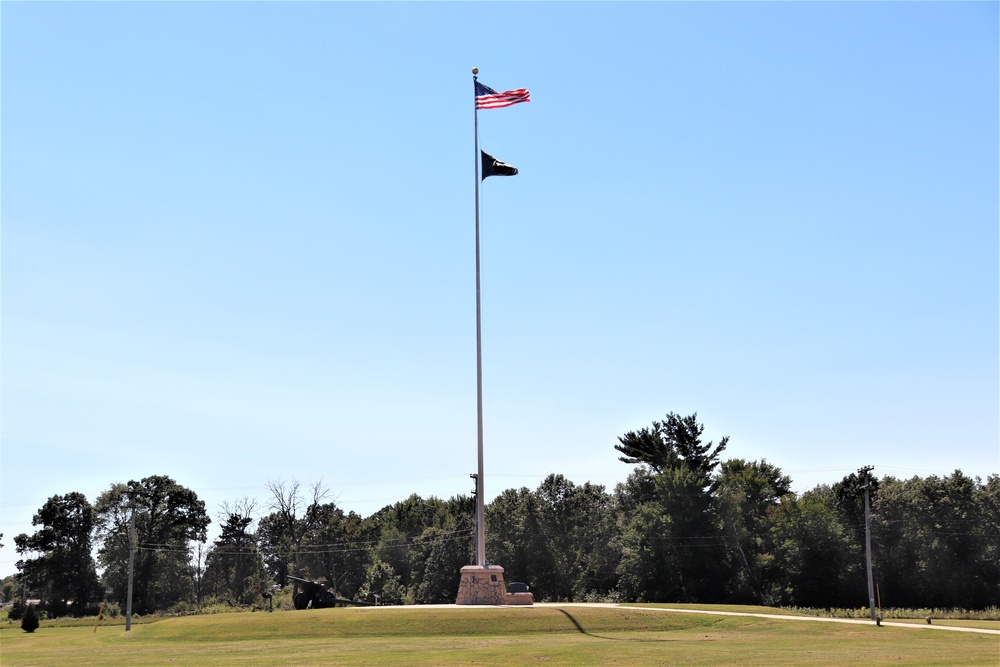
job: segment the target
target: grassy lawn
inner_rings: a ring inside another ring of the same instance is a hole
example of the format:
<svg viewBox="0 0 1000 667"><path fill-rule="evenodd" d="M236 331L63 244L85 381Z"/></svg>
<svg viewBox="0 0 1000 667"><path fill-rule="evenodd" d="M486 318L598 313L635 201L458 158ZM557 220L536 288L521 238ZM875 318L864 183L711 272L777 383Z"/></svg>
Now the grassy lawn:
<svg viewBox="0 0 1000 667"><path fill-rule="evenodd" d="M93 627L43 627L31 635L14 628L0 632L0 661L4 667L125 664L130 665L190 665L200 667L223 665L516 665L527 662L557 665L744 665L791 666L863 664L996 666L1000 657L1000 638L993 635L741 617L665 613L639 608L607 608L540 606L531 608L401 608L312 610L296 612L225 614L165 619L134 627L127 635L121 626Z"/></svg>
<svg viewBox="0 0 1000 667"><path fill-rule="evenodd" d="M1000 621L972 620L950 619L932 619L933 625L976 628L983 629L988 629L996 631L1000 631ZM926 621L922 619L884 619L888 622L925 625Z"/></svg>
<svg viewBox="0 0 1000 667"><path fill-rule="evenodd" d="M798 611L793 611L776 607L772 607L749 605L717 604L668 603L627 603L628 607L668 608L675 609L710 610L725 612L732 612L777 615L807 616L809 615Z"/></svg>
<svg viewBox="0 0 1000 667"><path fill-rule="evenodd" d="M701 610L710 611L733 612L774 615L811 617L821 617L799 611L779 608L748 605L695 604L677 603L629 603L627 607ZM933 625L987 629L996 631L1000 630L1000 621L987 620L956 619L935 617L931 620ZM905 618L885 617L886 622L922 625L926 624L925 618ZM865 620L859 616L850 617L835 615L829 615L833 618L854 618L858 620Z"/></svg>

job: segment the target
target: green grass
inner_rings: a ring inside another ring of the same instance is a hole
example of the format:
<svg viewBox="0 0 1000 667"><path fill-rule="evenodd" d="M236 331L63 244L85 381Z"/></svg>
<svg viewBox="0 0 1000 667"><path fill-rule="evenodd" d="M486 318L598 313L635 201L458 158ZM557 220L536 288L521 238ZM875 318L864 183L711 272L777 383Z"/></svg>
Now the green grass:
<svg viewBox="0 0 1000 667"><path fill-rule="evenodd" d="M988 629L996 631L1000 631L1000 621L971 620L959 619L946 619L932 619L932 624L948 627L966 627L982 629ZM894 622L921 625L925 625L927 620L923 619L886 618L885 622Z"/></svg>
<svg viewBox="0 0 1000 667"><path fill-rule="evenodd" d="M936 620L946 619L953 620L967 620L1000 621L1000 608L994 606L986 609L974 610L963 609L895 608L888 607L877 610L885 620L908 619L924 619L929 616ZM870 608L866 606L850 609L839 608L827 609L805 608L796 607L784 608L785 613L799 613L803 615L838 618L848 618L865 619L870 618Z"/></svg>
<svg viewBox="0 0 1000 667"><path fill-rule="evenodd" d="M807 616L811 615L800 611L781 608L750 605L718 604L669 603L627 603L627 607L705 610L711 610L723 612L731 612L776 615Z"/></svg>
<svg viewBox="0 0 1000 667"><path fill-rule="evenodd" d="M98 623L96 616L79 618L69 617L41 620L40 628L81 627L88 627L92 629L97 625L102 628L106 627L117 626L124 628L126 621L124 617L104 618ZM20 631L20 621L13 621L5 620L0 622L0 636L8 636L4 633L16 630ZM132 625L152 623L163 619L155 616L133 616Z"/></svg>
<svg viewBox="0 0 1000 667"><path fill-rule="evenodd" d="M1000 638L994 635L745 617L668 613L644 608L568 607L541 605L530 608L425 608L334 609L293 612L225 614L171 618L136 626L127 634L121 626L85 627L44 627L32 634L9 630L0 633L0 661L5 667L115 664L216 666L223 665L517 665L528 662L561 665L736 665L799 666L861 664L995 666L1000 656Z"/></svg>
<svg viewBox="0 0 1000 667"><path fill-rule="evenodd" d="M667 603L628 603L628 607L701 610L789 616L840 618L866 620L870 618L870 610L864 609L864 614L835 610L831 611L782 608L744 605ZM970 612L962 611L936 612L945 616L941 617L936 615L932 617L932 624L948 627L967 627L1000 631L1000 621L961 618L970 615L986 616L988 612ZM935 613L928 610L891 610L892 613L887 613L883 620L887 622L895 622L920 625L926 624L926 616ZM988 616L996 616L995 611L990 611Z"/></svg>

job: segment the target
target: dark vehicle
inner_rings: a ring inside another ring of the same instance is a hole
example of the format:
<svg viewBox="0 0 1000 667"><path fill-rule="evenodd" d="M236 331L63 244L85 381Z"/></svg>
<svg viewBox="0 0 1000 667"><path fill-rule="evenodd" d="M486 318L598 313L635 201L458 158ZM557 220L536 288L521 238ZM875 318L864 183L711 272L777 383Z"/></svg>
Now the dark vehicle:
<svg viewBox="0 0 1000 667"><path fill-rule="evenodd" d="M337 597L335 589L330 585L319 582L312 581L288 575L288 579L298 583L301 590L294 596L293 601L295 609L300 610L310 608L326 608L346 605L363 606L374 606L374 603L344 599Z"/></svg>

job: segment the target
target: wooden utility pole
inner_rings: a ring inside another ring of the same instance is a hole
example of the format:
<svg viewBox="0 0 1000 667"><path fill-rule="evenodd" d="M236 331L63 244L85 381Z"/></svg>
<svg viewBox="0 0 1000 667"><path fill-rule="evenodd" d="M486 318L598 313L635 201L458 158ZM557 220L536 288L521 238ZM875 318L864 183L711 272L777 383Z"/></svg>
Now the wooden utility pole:
<svg viewBox="0 0 1000 667"><path fill-rule="evenodd" d="M869 493L870 483L870 471L873 470L873 466L866 466L858 471L862 475L863 483L862 487L865 493L865 521L867 577L871 620L877 622L872 564L871 531L871 518Z"/></svg>
<svg viewBox="0 0 1000 667"><path fill-rule="evenodd" d="M134 564L136 545L136 527L135 516L136 512L135 501L135 495L149 496L149 493L133 487L131 485L136 483L130 481L129 489L123 493L128 495L130 500L129 504L130 512L129 541L130 545L128 567L127 598L126 605L126 632L129 632L131 628L132 610L133 586Z"/></svg>
<svg viewBox="0 0 1000 667"><path fill-rule="evenodd" d="M128 572L127 592L126 615L126 625L125 629L127 633L131 630L132 610L133 588L134 563L136 539L135 516L135 491L129 491L130 503L130 516L129 539L130 547L129 551Z"/></svg>

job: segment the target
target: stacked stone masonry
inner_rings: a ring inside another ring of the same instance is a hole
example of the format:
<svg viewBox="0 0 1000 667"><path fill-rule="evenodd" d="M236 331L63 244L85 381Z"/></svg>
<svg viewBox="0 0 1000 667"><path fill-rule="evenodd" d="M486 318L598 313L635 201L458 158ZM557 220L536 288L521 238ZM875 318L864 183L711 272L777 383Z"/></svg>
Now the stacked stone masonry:
<svg viewBox="0 0 1000 667"><path fill-rule="evenodd" d="M462 568L459 588L456 603L462 605L528 605L533 604L533 597L531 593L508 593L506 587L503 576L504 568L494 565L481 566L475 565L470 565Z"/></svg>

